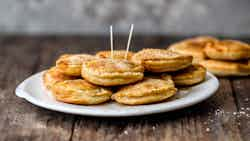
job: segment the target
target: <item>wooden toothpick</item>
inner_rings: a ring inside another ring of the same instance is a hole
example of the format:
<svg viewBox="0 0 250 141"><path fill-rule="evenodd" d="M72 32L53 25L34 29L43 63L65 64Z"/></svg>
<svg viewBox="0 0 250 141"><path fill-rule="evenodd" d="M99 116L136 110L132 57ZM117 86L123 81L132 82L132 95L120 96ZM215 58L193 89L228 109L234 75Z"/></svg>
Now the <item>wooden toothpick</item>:
<svg viewBox="0 0 250 141"><path fill-rule="evenodd" d="M130 44L133 31L133 29L134 25L132 24L131 24L129 36L127 44L126 52L125 57L126 60L127 58Z"/></svg>
<svg viewBox="0 0 250 141"><path fill-rule="evenodd" d="M110 27L110 38L111 52L111 59L113 59L113 35L112 24Z"/></svg>

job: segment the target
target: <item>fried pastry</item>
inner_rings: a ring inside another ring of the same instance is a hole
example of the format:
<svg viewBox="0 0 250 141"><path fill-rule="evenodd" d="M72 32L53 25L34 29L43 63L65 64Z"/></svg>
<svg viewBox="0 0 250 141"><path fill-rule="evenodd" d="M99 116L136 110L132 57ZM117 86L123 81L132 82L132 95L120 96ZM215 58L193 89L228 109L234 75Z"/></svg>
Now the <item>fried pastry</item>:
<svg viewBox="0 0 250 141"><path fill-rule="evenodd" d="M177 89L176 89L172 80L170 76L166 80L151 78L145 78L141 81L135 84L124 86L113 95L112 96L111 98L117 102L122 104L131 105L137 105L153 103L159 102L163 101L172 96L177 92Z"/></svg>
<svg viewBox="0 0 250 141"><path fill-rule="evenodd" d="M213 43L219 41L217 38L210 36L205 36L207 35L203 36L199 36L191 38L184 40L185 41L190 42L188 41L193 42L195 42L200 44L201 46L203 44L204 47L207 43Z"/></svg>
<svg viewBox="0 0 250 141"><path fill-rule="evenodd" d="M200 62L200 64L204 66L208 71L218 76L245 76L250 75L250 65L248 61L240 61L236 62L230 61L212 60L212 59L210 60L205 60Z"/></svg>
<svg viewBox="0 0 250 141"><path fill-rule="evenodd" d="M172 78L175 84L175 85L180 86L187 86L196 84L202 82L204 79L205 81L206 74L206 70L203 66L196 64L193 65L179 71L171 73ZM162 77L164 80L166 76L166 74L163 74Z"/></svg>
<svg viewBox="0 0 250 141"><path fill-rule="evenodd" d="M78 79L74 80L67 80L60 82L56 83L52 88L52 93L56 100L67 103L78 104L90 105L99 104L107 101L111 99L110 98L112 94L113 93L109 90L108 89L93 85L82 79Z"/></svg>
<svg viewBox="0 0 250 141"><path fill-rule="evenodd" d="M246 59L250 58L250 45L247 44L239 41L233 40L223 40L219 42L217 42L214 44L208 44L205 48L205 52L208 57L212 59L225 60L237 60Z"/></svg>
<svg viewBox="0 0 250 141"><path fill-rule="evenodd" d="M113 58L111 59L117 59L121 60L125 59L126 51L127 50L114 50L113 53ZM100 58L111 58L111 51L101 51L97 53L96 56ZM129 51L127 55L127 60L131 60L132 55L133 57L133 52L131 52Z"/></svg>
<svg viewBox="0 0 250 141"><path fill-rule="evenodd" d="M170 45L169 49L171 50L179 53L193 56L193 63L197 63L201 60L202 60L206 59L206 55L204 51L205 46L208 44L213 44L218 41L217 39L209 36L202 36L198 37L187 39L183 41L175 43L171 45Z"/></svg>
<svg viewBox="0 0 250 141"><path fill-rule="evenodd" d="M188 55L183 55L169 50L163 49L144 49L134 54L132 58L132 61L135 63L143 65L147 71L154 72L165 72L176 71L187 67L192 64L192 56Z"/></svg>
<svg viewBox="0 0 250 141"><path fill-rule="evenodd" d="M127 84L136 82L143 79L144 73L143 75L144 70L143 66L139 65L140 64L135 64L126 60L103 59L102 59L97 59L99 60L94 60L87 62L83 63L82 70L82 77L88 81L94 84L104 86L114 86Z"/></svg>
<svg viewBox="0 0 250 141"><path fill-rule="evenodd" d="M56 62L56 66L58 69L58 70L67 75L74 76L81 76L81 70L82 64L83 62L92 60L96 59L96 57L91 55L85 54L67 54L60 56L58 60Z"/></svg>
<svg viewBox="0 0 250 141"><path fill-rule="evenodd" d="M55 67L52 67L43 74L43 82L46 87L46 88L50 90L53 85L58 82L60 82L66 80L70 80L75 79L75 77L69 76L62 73Z"/></svg>

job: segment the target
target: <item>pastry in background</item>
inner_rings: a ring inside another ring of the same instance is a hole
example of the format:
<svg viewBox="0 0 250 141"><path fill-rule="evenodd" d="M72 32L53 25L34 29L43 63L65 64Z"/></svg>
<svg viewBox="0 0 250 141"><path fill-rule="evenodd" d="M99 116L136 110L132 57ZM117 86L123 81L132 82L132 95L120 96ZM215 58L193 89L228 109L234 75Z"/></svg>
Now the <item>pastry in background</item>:
<svg viewBox="0 0 250 141"><path fill-rule="evenodd" d="M185 55L174 52L169 50L163 49L144 49L134 54L132 58L132 61L135 63L143 65L147 71L152 72L167 72L176 71L187 67L191 65L193 57L189 55Z"/></svg>
<svg viewBox="0 0 250 141"><path fill-rule="evenodd" d="M81 76L81 72L82 64L83 62L92 60L96 59L96 57L88 54L65 54L61 56L60 56L58 60L56 62L56 66L58 69L58 70L67 75L74 76Z"/></svg>
<svg viewBox="0 0 250 141"><path fill-rule="evenodd" d="M179 71L171 73L172 78L175 84L175 85L180 86L188 86L192 85L197 84L205 80L206 74L206 70L203 66L196 64L193 65ZM162 77L164 79L166 79L166 74L163 74ZM168 75L167 76L168 78Z"/></svg>
<svg viewBox="0 0 250 141"><path fill-rule="evenodd" d="M111 51L103 51L97 52L96 56L100 58L108 58L115 59L124 60L126 55L126 50L114 50L113 53L113 58L111 58ZM131 52L129 51L127 55L127 60L131 60L132 56L133 56L133 52Z"/></svg>
<svg viewBox="0 0 250 141"><path fill-rule="evenodd" d="M202 60L206 59L206 55L204 51L205 46L208 44L213 44L219 41L216 38L208 36L201 36L197 37L188 39L175 43L171 45L170 45L169 49L176 52L187 55L189 55L193 56L193 63L197 63L201 60Z"/></svg>
<svg viewBox="0 0 250 141"><path fill-rule="evenodd" d="M110 100L112 93L110 90L91 84L84 80L80 79L75 79L77 80L67 80L60 82L56 83L52 88L52 93L56 100L67 103L78 104L90 105L99 104L107 101Z"/></svg>
<svg viewBox="0 0 250 141"><path fill-rule="evenodd" d="M62 73L55 67L53 67L48 70L44 72L43 77L43 82L46 87L46 88L50 90L53 85L59 82L66 80L70 80L75 79L75 77L69 76Z"/></svg>
<svg viewBox="0 0 250 141"><path fill-rule="evenodd" d="M207 70L208 71L218 76L245 76L250 75L250 66L249 61L245 60L246 61L229 61L215 60L209 59L211 60L205 60L200 62L200 64L206 68Z"/></svg>
<svg viewBox="0 0 250 141"><path fill-rule="evenodd" d="M168 80L166 77L166 80L151 78L145 78L141 81L136 83L137 84L133 84L126 86L121 87L121 89L116 92L111 98L117 102L122 104L131 105L137 105L153 103L159 102L163 101L176 94L177 90L174 85L174 83L169 75Z"/></svg>
<svg viewBox="0 0 250 141"><path fill-rule="evenodd" d="M105 59L96 59L98 60L94 60L83 63L82 70L82 77L88 81L94 84L104 86L114 86L128 84L133 83L137 81L142 80L144 75L144 70L143 66L139 64L135 64L126 60Z"/></svg>
<svg viewBox="0 0 250 141"><path fill-rule="evenodd" d="M210 59L225 60L233 60L231 61L246 59L250 58L250 45L247 44L239 41L233 40L223 40L218 42L217 42L213 44L208 44L205 48L204 50L206 54Z"/></svg>

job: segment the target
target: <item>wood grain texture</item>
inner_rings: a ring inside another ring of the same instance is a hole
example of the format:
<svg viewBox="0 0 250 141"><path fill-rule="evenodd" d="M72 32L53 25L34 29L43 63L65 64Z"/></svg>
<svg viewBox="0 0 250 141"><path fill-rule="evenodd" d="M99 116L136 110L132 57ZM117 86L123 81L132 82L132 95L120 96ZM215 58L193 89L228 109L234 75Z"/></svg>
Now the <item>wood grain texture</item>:
<svg viewBox="0 0 250 141"><path fill-rule="evenodd" d="M77 53L81 52L88 53L94 53L100 50L105 50L109 49L109 41L107 37L0 37L0 134L1 132L0 140L29 140L36 141L43 140L88 141L99 140L97 141L128 140L134 141L138 140L153 141L187 141L191 140L198 141L212 141L216 140L243 141L247 141L249 137L249 118L245 116L237 117L242 112L241 107L248 108L250 97L248 90L250 87L250 80L248 77L230 78L220 78L220 88L214 96L199 104L181 110L165 113L146 116L124 118L100 118L65 114L48 110L37 107L14 95L14 89L19 83L32 74L48 68L53 65L57 57L65 53ZM164 48L173 41L179 40L179 38L155 37L138 37L132 41L132 50L136 51L143 48ZM127 37L121 37L116 39L114 44L116 49L123 49L126 45Z"/></svg>
<svg viewBox="0 0 250 141"><path fill-rule="evenodd" d="M244 140L249 140L250 136L250 90L249 92L250 86L250 82L249 78L245 77L243 78L236 78L232 79L232 83L234 91L235 96L235 100L238 110L239 114L237 119L239 122L239 127L241 131L241 135Z"/></svg>
<svg viewBox="0 0 250 141"><path fill-rule="evenodd" d="M1 71L2 71L0 79L1 84L0 99L0 131L1 133L0 140L41 140L39 141L48 140L69 140L71 134L71 130L73 123L73 119L71 115L66 115L59 113L50 111L36 107L22 99L19 98L14 95L14 90L16 85L36 71L37 63L39 59L40 48L39 45L40 43L38 39L6 39L2 41L1 48L1 59L4 62L0 64Z"/></svg>
<svg viewBox="0 0 250 141"><path fill-rule="evenodd" d="M100 140L104 141L113 140L130 140L165 141L178 141L201 140L203 141L218 140L218 141L225 140L241 141L240 131L236 122L236 119L229 117L231 115L225 113L232 113L237 111L234 101L231 87L225 88L231 84L228 80L220 80L221 84L220 89L214 96L205 102L182 110L160 114L155 115L138 117L130 118L116 118L112 119L108 118L101 118L79 117L77 119L72 139L77 141L82 140L90 141L94 139L95 140ZM217 109L223 110L225 114L217 114Z"/></svg>

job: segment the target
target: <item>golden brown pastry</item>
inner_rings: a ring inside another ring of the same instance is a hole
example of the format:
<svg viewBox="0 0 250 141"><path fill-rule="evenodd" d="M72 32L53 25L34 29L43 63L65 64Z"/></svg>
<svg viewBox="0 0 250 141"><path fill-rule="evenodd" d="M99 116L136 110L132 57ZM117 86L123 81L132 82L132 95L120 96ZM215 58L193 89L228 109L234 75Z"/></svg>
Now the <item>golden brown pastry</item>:
<svg viewBox="0 0 250 141"><path fill-rule="evenodd" d="M132 58L132 61L135 63L143 65L147 71L154 72L165 72L176 71L187 67L191 65L192 63L192 56L188 55L183 55L169 50L163 49L144 49L134 54Z"/></svg>
<svg viewBox="0 0 250 141"><path fill-rule="evenodd" d="M97 59L99 60L94 60L87 62L84 63L82 67L82 77L88 81L94 84L104 86L114 86L127 84L136 82L143 79L144 73L143 75L144 70L143 66L139 65L140 64L135 64L126 60L103 59L102 59Z"/></svg>
<svg viewBox="0 0 250 141"><path fill-rule="evenodd" d="M67 54L60 56L58 60L56 62L56 66L58 69L58 70L67 75L74 76L81 76L81 72L82 64L83 62L92 60L96 59L96 57L91 55L85 54Z"/></svg>
<svg viewBox="0 0 250 141"><path fill-rule="evenodd" d="M89 83L86 81L81 79L77 79L75 80L67 80L60 82L56 83L52 88L52 93L56 100L67 103L78 104L91 105L95 104L99 104L107 101L110 100L110 99L112 92L105 88L99 87Z"/></svg>
<svg viewBox="0 0 250 141"><path fill-rule="evenodd" d="M214 44L208 44L205 48L205 52L208 57L212 59L225 60L237 60L246 59L250 58L250 45L247 44L239 41L233 40L223 40L219 42L217 42Z"/></svg>
<svg viewBox="0 0 250 141"><path fill-rule="evenodd" d="M113 95L112 96L111 98L117 102L122 104L131 105L137 105L146 104L164 101L165 100L170 97L174 95L177 91L171 78L170 76L169 79L164 80L160 79L150 78L144 78L143 81L137 82L136 84L132 84L127 86L124 86Z"/></svg>
<svg viewBox="0 0 250 141"><path fill-rule="evenodd" d="M175 43L171 45L170 45L169 49L171 50L179 53L193 56L193 63L197 63L201 60L202 60L206 59L206 55L204 51L205 46L208 44L213 44L218 41L217 39L209 36L201 36L197 37L184 40L180 42Z"/></svg>
<svg viewBox="0 0 250 141"><path fill-rule="evenodd" d="M125 59L126 51L127 50L114 50L113 53L113 59L117 59L121 60ZM97 53L96 56L100 58L111 58L111 51L101 51ZM134 53L129 51L127 55L127 60L131 60L131 56L132 57Z"/></svg>
<svg viewBox="0 0 250 141"><path fill-rule="evenodd" d="M60 72L56 67L53 67L48 70L44 72L43 77L43 82L46 87L46 88L50 90L53 85L58 82L60 82L66 80L70 80L75 79L75 77L69 76L66 75Z"/></svg>
<svg viewBox="0 0 250 141"><path fill-rule="evenodd" d="M198 43L201 45L203 44L204 47L207 43L213 43L219 41L217 38L210 36L205 36L207 35L203 36L198 36L184 40L185 41L190 42L188 41Z"/></svg>
<svg viewBox="0 0 250 141"><path fill-rule="evenodd" d="M207 70L208 71L218 76L245 76L250 74L250 63L249 65L248 61L240 61L236 62L230 61L212 60L212 59L210 60L205 60L200 62L200 64L204 66Z"/></svg>
<svg viewBox="0 0 250 141"><path fill-rule="evenodd" d="M193 65L179 71L171 73L172 78L175 84L175 85L180 86L187 86L196 84L202 82L204 79L205 81L206 74L206 70L203 66L196 64ZM166 76L166 74L163 74L162 77L164 80Z"/></svg>

